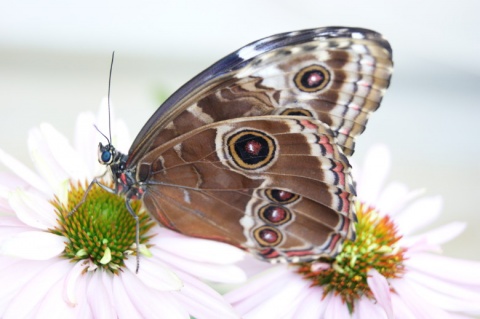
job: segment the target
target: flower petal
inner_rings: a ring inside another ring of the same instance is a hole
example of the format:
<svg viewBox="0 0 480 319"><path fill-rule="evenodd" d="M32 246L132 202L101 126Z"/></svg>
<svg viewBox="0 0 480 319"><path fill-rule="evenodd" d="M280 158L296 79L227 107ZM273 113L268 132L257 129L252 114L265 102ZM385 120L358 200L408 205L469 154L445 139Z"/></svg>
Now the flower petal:
<svg viewBox="0 0 480 319"><path fill-rule="evenodd" d="M31 260L46 260L60 255L65 248L65 243L64 245L65 238L60 236L45 232L39 231L29 231L25 232L19 233L5 240L0 248L0 254L19 257Z"/></svg>
<svg viewBox="0 0 480 319"><path fill-rule="evenodd" d="M480 262L459 259L425 253L417 253L413 256L404 262L410 269L419 271L445 280L450 282L469 286L471 285L480 286L480 276L478 275L480 267Z"/></svg>
<svg viewBox="0 0 480 319"><path fill-rule="evenodd" d="M390 293L390 288L387 279L379 273L376 269L372 268L372 269L368 271L367 283L379 305L383 308L387 315L387 319L394 319L392 303Z"/></svg>
<svg viewBox="0 0 480 319"><path fill-rule="evenodd" d="M234 265L229 265L204 262L194 261L183 258L171 253L159 250L159 253L154 254L161 258L161 259L174 267L196 276L205 279L212 281L226 283L238 283L246 281L246 276L242 269Z"/></svg>
<svg viewBox="0 0 480 319"><path fill-rule="evenodd" d="M452 240L461 234L466 228L467 224L463 222L453 222L429 231L416 236L412 236L402 239L406 246L410 246L412 244L421 240L429 244L433 244L438 245L443 244Z"/></svg>
<svg viewBox="0 0 480 319"><path fill-rule="evenodd" d="M23 180L30 185L34 187L39 191L47 195L51 195L52 191L48 184L43 181L39 176L32 171L26 166L11 156L6 153L0 148L0 162L6 166L15 174Z"/></svg>
<svg viewBox="0 0 480 319"><path fill-rule="evenodd" d="M116 277L113 281L112 286L113 296L112 296L116 307L117 313L119 319L142 318L141 314L134 303L132 301L130 297L127 293L122 281L120 278Z"/></svg>
<svg viewBox="0 0 480 319"><path fill-rule="evenodd" d="M405 280L409 280L417 293L421 295L432 303L438 307L449 311L464 312L472 314L480 314L480 305L478 302L480 299L480 285L474 286L462 286L454 283L450 283L445 281L423 273L411 271L405 274Z"/></svg>
<svg viewBox="0 0 480 319"><path fill-rule="evenodd" d="M36 276L32 277L30 281L21 288L14 299L13 297L3 315L4 318L29 318L33 317L44 297L53 286L60 281L61 277L65 274L69 266L68 260L58 259L49 263L44 263L44 265L48 265L48 267L44 267Z"/></svg>
<svg viewBox="0 0 480 319"><path fill-rule="evenodd" d="M182 258L189 259L193 261L220 264L230 264L242 260L245 254L242 250L227 244L211 240L189 237L175 233L173 231L160 228L159 235L154 238L152 242L154 243L163 250L168 251L173 254L182 256Z"/></svg>
<svg viewBox="0 0 480 319"><path fill-rule="evenodd" d="M413 233L419 229L428 225L438 218L439 214L440 214L443 203L441 196L432 196L424 198L418 200L413 203L405 210L400 214L395 217L395 221L399 229L399 233L403 234L404 236Z"/></svg>
<svg viewBox="0 0 480 319"><path fill-rule="evenodd" d="M159 291L172 291L179 290L183 287L183 283L181 279L169 268L160 261L158 260L152 260L148 258L142 258L139 271L136 275L136 278L140 279L145 285ZM136 258L132 256L125 260L125 264L132 273L136 273Z"/></svg>
<svg viewBox="0 0 480 319"><path fill-rule="evenodd" d="M179 271L179 275L185 283L185 285L182 289L178 297L182 304L193 317L200 319L205 318L205 319L216 318L240 318L240 317L222 296L204 283L185 273Z"/></svg>
<svg viewBox="0 0 480 319"><path fill-rule="evenodd" d="M11 193L9 200L9 204L14 210L18 218L27 225L42 230L46 230L57 225L56 219L53 206L43 197L37 195L31 192L27 192L19 189Z"/></svg>
<svg viewBox="0 0 480 319"><path fill-rule="evenodd" d="M90 276L87 288L87 301L91 310L93 314L94 312L96 318L115 318L116 314L114 306L111 302L109 297L112 289L107 288L105 283L102 279L102 272L96 273ZM110 276L109 284L111 285L111 278Z"/></svg>
<svg viewBox="0 0 480 319"><path fill-rule="evenodd" d="M141 318L156 318L160 313L164 318L181 319L188 319L191 317L175 298L176 294L181 292L174 292L174 291L167 293L155 290L145 285L144 281L138 280L137 276L134 272L126 271L120 277L127 293L133 304L135 304L137 309L141 314Z"/></svg>
<svg viewBox="0 0 480 319"><path fill-rule="evenodd" d="M390 153L387 147L381 143L370 148L364 160L364 164L361 177L357 188L358 198L363 202L370 205L374 205L379 197L381 188L382 188L385 181L391 165Z"/></svg>

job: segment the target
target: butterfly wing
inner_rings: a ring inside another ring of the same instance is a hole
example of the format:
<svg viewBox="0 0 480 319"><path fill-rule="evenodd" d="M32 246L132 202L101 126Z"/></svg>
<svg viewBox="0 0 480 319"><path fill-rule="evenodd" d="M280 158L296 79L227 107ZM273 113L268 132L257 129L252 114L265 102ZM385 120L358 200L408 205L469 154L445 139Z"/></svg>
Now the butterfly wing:
<svg viewBox="0 0 480 319"><path fill-rule="evenodd" d="M353 153L353 139L363 131L369 114L377 109L390 80L393 65L390 45L380 34L367 29L339 27L327 27L279 34L256 41L232 53L205 70L188 82L167 99L151 117L143 127L130 148L128 164L133 167L146 152L174 138L202 125L232 118L263 115L275 113L296 114L298 109L308 109L307 114L315 117L330 125L334 132L342 135L339 142L347 147L346 154ZM303 68L309 65L319 65L325 68L324 72L329 72L328 81L323 82L321 90L303 90L293 81Z"/></svg>
<svg viewBox="0 0 480 319"><path fill-rule="evenodd" d="M351 182L350 167L347 156L353 153L355 137L363 131L369 114L377 109L391 76L392 66L390 45L378 34L365 29L330 27L282 34L259 40L231 54L200 74L177 91L154 114L143 128L130 149L127 166L136 167L137 181L145 185L144 203L151 214L166 226L187 235L224 241L253 252L264 259L295 261L336 255L344 239L353 239L354 201L355 192Z"/></svg>
<svg viewBox="0 0 480 319"><path fill-rule="evenodd" d="M181 136L153 150L143 158L139 167L139 180L148 182L144 198L144 202L149 211L165 226L188 235L219 240L247 249L263 258L293 260L311 259L320 256L332 256L337 252L343 239L355 237L352 225L354 191L350 176L350 168L331 130L320 121L297 116L262 116L241 118L209 124Z"/></svg>

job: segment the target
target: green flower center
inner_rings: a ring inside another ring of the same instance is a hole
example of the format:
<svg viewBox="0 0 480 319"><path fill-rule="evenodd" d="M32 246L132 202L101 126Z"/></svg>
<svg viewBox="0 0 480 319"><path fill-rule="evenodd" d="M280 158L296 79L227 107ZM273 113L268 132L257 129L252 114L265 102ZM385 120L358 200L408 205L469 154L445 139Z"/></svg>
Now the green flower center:
<svg viewBox="0 0 480 319"><path fill-rule="evenodd" d="M398 242L401 237L397 233L395 225L388 216L380 216L376 210L372 208L359 203L357 207L357 215L358 221L355 226L357 234L356 241L347 240L344 244L341 252L332 260L323 260L319 262L301 263L297 271L307 279L313 281L312 285L321 286L325 296L330 292L340 296L352 313L355 301L363 296L374 298L372 293L367 283L367 274L373 267L382 275L388 279L401 277L404 270L403 260L406 249L398 246Z"/></svg>
<svg viewBox="0 0 480 319"><path fill-rule="evenodd" d="M107 192L97 185L94 185L87 195L85 200L73 214L69 214L82 199L87 188L79 182L77 186L72 184L68 196L68 203L67 207L55 199L52 203L56 209L58 220L58 226L50 230L53 233L68 238L65 244L64 257L73 261L86 260L90 262L89 270L100 268L116 274L120 268L125 266L124 259L129 255L135 255L136 251L135 245L136 227L136 222L125 206L125 199L121 196ZM155 225L146 212L140 209L142 204L138 201L133 201L131 206L139 218L140 234L140 246L146 245L150 237L145 234Z"/></svg>

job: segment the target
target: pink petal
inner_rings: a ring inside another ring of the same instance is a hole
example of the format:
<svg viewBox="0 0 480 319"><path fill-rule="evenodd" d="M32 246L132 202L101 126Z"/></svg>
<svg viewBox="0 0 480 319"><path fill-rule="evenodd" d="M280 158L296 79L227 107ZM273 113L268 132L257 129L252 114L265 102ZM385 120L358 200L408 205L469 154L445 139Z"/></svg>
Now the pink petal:
<svg viewBox="0 0 480 319"><path fill-rule="evenodd" d="M352 319L366 319L364 318L373 319L383 319L387 318L387 316L384 308L377 303L375 303L371 300L364 297L356 302L353 314Z"/></svg>
<svg viewBox="0 0 480 319"><path fill-rule="evenodd" d="M10 206L14 209L17 216L21 221L28 225L37 229L44 230L55 227L57 225L56 216L54 212L54 207L43 197L36 195L32 192L26 192L22 190L18 190L11 193L9 202Z"/></svg>
<svg viewBox="0 0 480 319"><path fill-rule="evenodd" d="M183 282L172 270L161 262L157 262L149 259L150 258L142 258L139 271L135 276L138 280L142 281L145 285L159 291L171 291L180 290L183 286ZM136 273L136 259L133 255L129 258L125 260L125 264L132 273Z"/></svg>
<svg viewBox="0 0 480 319"><path fill-rule="evenodd" d="M77 284L81 279L84 274L85 266L85 261L82 260L75 263L74 265L68 272L64 279L63 283L62 296L66 304L72 306L76 306L78 303L77 295L76 293L78 289Z"/></svg>
<svg viewBox="0 0 480 319"><path fill-rule="evenodd" d="M374 205L379 197L381 189L390 170L391 162L390 153L387 147L381 143L370 148L365 157L361 178L358 183L358 188L357 190L359 199L367 204Z"/></svg>
<svg viewBox="0 0 480 319"><path fill-rule="evenodd" d="M10 170L24 181L30 185L34 187L39 191L45 194L51 196L52 190L47 183L46 183L36 174L32 171L26 166L17 160L0 149L0 162L7 166Z"/></svg>
<svg viewBox="0 0 480 319"><path fill-rule="evenodd" d="M176 294L181 292L160 292L149 287L139 280L134 273L130 271L125 271L120 277L127 293L133 304L135 304L137 309L141 314L141 318L156 318L160 313L164 318L181 319L188 319L191 317L175 298Z"/></svg>
<svg viewBox="0 0 480 319"><path fill-rule="evenodd" d="M55 156L50 151L48 147L48 142L42 133L41 128L36 127L29 130L28 143L29 153L36 170L49 185L55 194L56 194L64 181L68 179L68 175L57 162Z"/></svg>
<svg viewBox="0 0 480 319"><path fill-rule="evenodd" d="M423 227L427 226L437 219L440 213L443 203L443 199L439 196L433 196L420 199L416 201L400 214L395 217L395 221L399 229L399 233L406 235L410 234L414 232Z"/></svg>
<svg viewBox="0 0 480 319"><path fill-rule="evenodd" d="M430 301L424 298L418 294L414 287L409 284L406 280L398 279L400 280L392 280L391 283L396 293L402 301L408 310L413 314L414 318L449 318L449 316L446 312L439 308L431 304ZM397 318L400 318L397 314ZM394 309L398 309L397 307Z"/></svg>
<svg viewBox="0 0 480 319"><path fill-rule="evenodd" d="M368 271L367 283L379 305L385 310L388 319L392 319L394 318L392 305L390 293L390 288L387 279L379 273L376 269L372 268L372 269Z"/></svg>
<svg viewBox="0 0 480 319"><path fill-rule="evenodd" d="M351 318L351 317L346 304L342 301L340 297L336 296L333 296L330 292L324 300L326 304L325 311L324 315L320 318L329 319L340 319L344 318L347 319Z"/></svg>
<svg viewBox="0 0 480 319"><path fill-rule="evenodd" d="M60 255L63 251L65 247L65 238L54 234L40 231L27 231L25 232L19 233L5 240L0 249L0 253L9 256L14 256L31 260L46 260Z"/></svg>
<svg viewBox="0 0 480 319"><path fill-rule="evenodd" d="M192 316L199 319L203 318L207 319L212 318L241 318L226 301L226 300L215 291L204 283L185 273L179 273L182 279L186 283L178 297L182 304Z"/></svg>
<svg viewBox="0 0 480 319"><path fill-rule="evenodd" d="M188 273L207 280L226 283L238 283L246 281L246 276L242 269L234 265L215 264L215 263L202 262L189 260L170 253L159 250L159 253L153 255L158 258L169 264L174 268L180 269Z"/></svg>
<svg viewBox="0 0 480 319"><path fill-rule="evenodd" d="M326 302L323 298L323 290L319 287L310 287L304 290L301 298L297 307L293 309L293 312L288 314L286 318L316 319L321 318L325 310Z"/></svg>
<svg viewBox="0 0 480 319"><path fill-rule="evenodd" d="M310 283L304 280L298 275L291 273L284 280L282 285L267 295L267 299L264 299L261 305L252 309L247 313L243 313L243 318L281 318L283 314L288 313L297 306L297 302L302 300L297 299L301 294L303 290L307 290L310 284Z"/></svg>
<svg viewBox="0 0 480 319"><path fill-rule="evenodd" d="M127 293L125 288L120 278L116 277L113 281L112 287L114 303L117 311L118 318L120 319L139 318L143 317L139 311L138 312L136 305L132 301Z"/></svg>
<svg viewBox="0 0 480 319"><path fill-rule="evenodd" d="M411 271L405 274L404 279L409 281L412 287L415 287L415 291L433 304L445 310L470 313L480 315L480 305L478 302L480 299L480 284L475 287L458 285L447 282L423 273Z"/></svg>
<svg viewBox="0 0 480 319"><path fill-rule="evenodd" d="M287 276L288 276L290 271L288 269L285 265L279 265L268 270L258 275L245 284L225 294L225 298L231 303L236 305L241 303L242 313L243 313L261 303L283 285L285 284ZM257 298L249 298L253 293L259 297Z"/></svg>
<svg viewBox="0 0 480 319"><path fill-rule="evenodd" d="M101 272L92 275L88 283L87 290L87 301L95 318L116 318L116 312L111 302L109 297L109 293L111 293L111 289L107 288L102 278Z"/></svg>
<svg viewBox="0 0 480 319"><path fill-rule="evenodd" d="M443 244L452 240L461 234L466 228L467 224L463 222L453 222L415 236L411 236L407 238L402 239L402 241L405 245L409 246L412 244L421 240L426 242L426 243L438 245Z"/></svg>
<svg viewBox="0 0 480 319"><path fill-rule="evenodd" d="M63 284L61 280L51 286L40 302L38 307L35 312L35 318L42 319L40 318L50 319L59 318L57 319L72 318L78 318L77 314L77 309L73 307L62 301L61 297L62 293L62 288ZM54 311L51 310L54 309Z"/></svg>
<svg viewBox="0 0 480 319"><path fill-rule="evenodd" d="M480 275L479 277L480 262L458 259L426 253L418 253L405 261L406 266L413 270L416 270L424 273L450 282L470 286L468 285L479 286L480 284Z"/></svg>
<svg viewBox="0 0 480 319"><path fill-rule="evenodd" d="M31 317L38 308L45 295L48 293L51 288L57 284L65 273L69 266L68 261L62 259L51 263L40 271L37 276L33 277L18 293L15 298L12 299L3 315L4 318L26 318ZM58 296L60 301L61 301L60 296Z"/></svg>
<svg viewBox="0 0 480 319"><path fill-rule="evenodd" d="M173 231L167 230L160 230L162 235L157 236L153 239L155 244L162 249L185 259L189 259L193 261L220 264L230 264L242 260L245 254L243 251L230 245L223 243L211 240L187 237L179 234L168 234Z"/></svg>

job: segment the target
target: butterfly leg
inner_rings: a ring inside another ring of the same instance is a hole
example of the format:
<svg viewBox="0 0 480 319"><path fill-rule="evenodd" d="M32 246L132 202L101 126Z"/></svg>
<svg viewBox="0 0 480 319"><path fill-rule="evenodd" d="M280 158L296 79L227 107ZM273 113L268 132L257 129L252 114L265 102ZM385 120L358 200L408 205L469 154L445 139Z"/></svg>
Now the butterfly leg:
<svg viewBox="0 0 480 319"><path fill-rule="evenodd" d="M69 213L68 212L67 218L74 214L83 203L85 202L89 192L90 192L92 188L95 184L99 186L103 189L115 195L116 191L116 190L109 187L101 183L100 183L99 179L103 177L105 173L100 176L96 177L91 181L84 194L82 198Z"/></svg>
<svg viewBox="0 0 480 319"><path fill-rule="evenodd" d="M140 244L139 235L140 231L139 226L139 220L138 216L132 208L130 203L133 197L135 196L136 192L133 188L127 194L125 202L125 205L127 209L132 216L135 220L135 227L136 225L135 233L136 239L135 237L136 251L136 273L138 273L139 269L139 264L140 264L139 260L140 252Z"/></svg>

